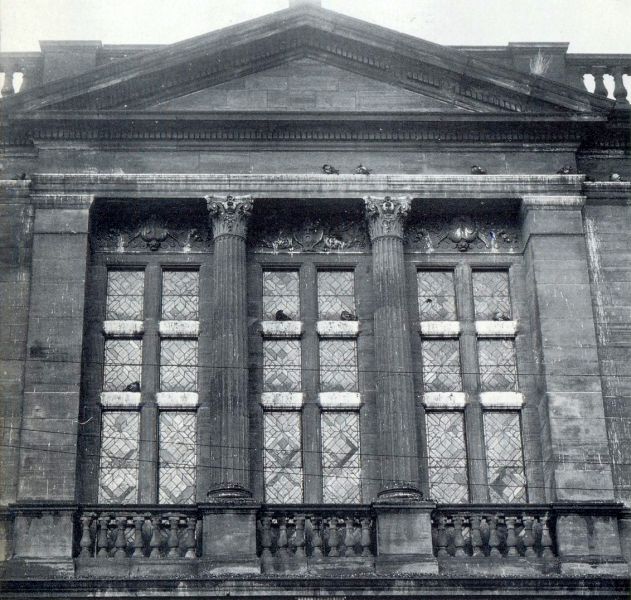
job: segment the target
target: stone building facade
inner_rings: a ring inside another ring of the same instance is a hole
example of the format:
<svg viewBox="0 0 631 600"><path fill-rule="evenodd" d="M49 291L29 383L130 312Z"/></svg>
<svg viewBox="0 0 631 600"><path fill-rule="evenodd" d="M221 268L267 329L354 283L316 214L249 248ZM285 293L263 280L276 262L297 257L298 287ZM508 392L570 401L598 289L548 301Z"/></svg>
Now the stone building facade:
<svg viewBox="0 0 631 600"><path fill-rule="evenodd" d="M631 109L622 77L631 70L631 55L572 55L565 44L511 44L506 47L443 47L304 3L286 10L169 46L107 46L92 42L42 42L41 53L2 53L1 289L0 370L2 400L0 522L2 598L25 597L343 597L627 597L631 551ZM582 85L585 73L595 77L593 94Z"/></svg>

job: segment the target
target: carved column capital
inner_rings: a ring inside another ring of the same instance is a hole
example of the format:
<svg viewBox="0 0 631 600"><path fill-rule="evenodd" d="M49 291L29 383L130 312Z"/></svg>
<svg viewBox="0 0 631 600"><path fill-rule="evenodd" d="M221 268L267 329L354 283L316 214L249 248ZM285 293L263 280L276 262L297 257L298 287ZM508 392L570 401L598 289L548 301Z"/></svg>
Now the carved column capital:
<svg viewBox="0 0 631 600"><path fill-rule="evenodd" d="M373 196L368 196L364 198L370 238L374 241L378 237L390 236L402 238L405 220L410 211L411 201L411 196L385 196L381 197Z"/></svg>
<svg viewBox="0 0 631 600"><path fill-rule="evenodd" d="M245 238L247 230L247 221L252 212L253 206L251 196L229 196L206 196L207 206L212 226L213 234L214 238L224 235L232 235Z"/></svg>

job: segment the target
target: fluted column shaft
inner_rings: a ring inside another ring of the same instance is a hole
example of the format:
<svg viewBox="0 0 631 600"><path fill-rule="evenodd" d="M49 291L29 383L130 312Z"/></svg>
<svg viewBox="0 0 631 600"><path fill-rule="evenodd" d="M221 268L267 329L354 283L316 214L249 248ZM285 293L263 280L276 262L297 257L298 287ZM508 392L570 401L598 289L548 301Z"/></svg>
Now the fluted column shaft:
<svg viewBox="0 0 631 600"><path fill-rule="evenodd" d="M214 287L212 315L212 375L210 392L211 432L211 484L214 488L238 485L246 490L250 490L249 461L248 382L246 244L247 219L251 213L252 205L249 197L215 197L208 197L207 202L213 230L214 244Z"/></svg>
<svg viewBox="0 0 631 600"><path fill-rule="evenodd" d="M418 490L419 473L411 345L406 294L406 282L403 243L403 224L410 207L410 198L370 197L365 199L369 229L372 245L374 291L374 340L376 356L376 397L379 426L383 492L401 493L402 488Z"/></svg>

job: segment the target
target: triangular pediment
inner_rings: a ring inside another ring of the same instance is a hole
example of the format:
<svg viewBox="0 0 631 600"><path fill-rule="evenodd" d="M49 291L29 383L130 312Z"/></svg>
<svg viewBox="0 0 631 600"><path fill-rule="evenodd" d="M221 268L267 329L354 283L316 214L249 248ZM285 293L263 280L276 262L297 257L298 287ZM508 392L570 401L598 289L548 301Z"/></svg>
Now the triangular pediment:
<svg viewBox="0 0 631 600"><path fill-rule="evenodd" d="M467 112L464 108L458 106L450 99L433 97L340 68L312 58L300 58L287 61L281 65L241 77L194 92L162 101L146 108L160 112L183 111L203 112L208 111L298 111L341 112L345 111L362 112L378 111Z"/></svg>
<svg viewBox="0 0 631 600"><path fill-rule="evenodd" d="M400 112L521 113L577 113L610 112L612 102L564 85L492 64L457 50L428 42L320 8L302 5L188 40L135 55L92 70L84 74L55 81L2 100L5 114L57 111L78 113L93 111L210 112L235 111Z"/></svg>

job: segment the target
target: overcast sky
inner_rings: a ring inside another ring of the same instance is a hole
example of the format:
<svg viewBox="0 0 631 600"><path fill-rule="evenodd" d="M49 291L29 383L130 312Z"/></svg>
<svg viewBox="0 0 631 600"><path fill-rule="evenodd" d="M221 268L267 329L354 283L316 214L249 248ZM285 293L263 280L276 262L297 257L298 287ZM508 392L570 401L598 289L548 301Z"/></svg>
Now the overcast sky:
<svg viewBox="0 0 631 600"><path fill-rule="evenodd" d="M631 53L631 0L323 0L323 7L442 44L473 45L504 45L510 41L543 41L570 42L570 52ZM171 43L288 7L287 0L0 0L0 50L7 51L39 50L38 40L71 39L92 39L111 44L132 43Z"/></svg>

